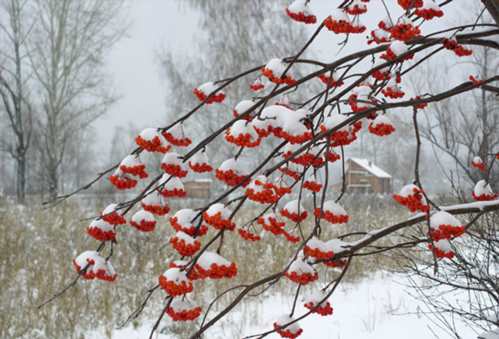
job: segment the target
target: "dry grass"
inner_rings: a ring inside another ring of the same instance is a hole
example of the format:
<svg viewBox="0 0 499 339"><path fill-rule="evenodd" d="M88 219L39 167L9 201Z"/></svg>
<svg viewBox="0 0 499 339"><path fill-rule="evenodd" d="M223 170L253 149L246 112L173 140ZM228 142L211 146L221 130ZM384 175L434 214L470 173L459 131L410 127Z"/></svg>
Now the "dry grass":
<svg viewBox="0 0 499 339"><path fill-rule="evenodd" d="M113 284L82 281L56 301L40 310L35 307L75 277L70 262L80 251L96 248L99 244L85 235L86 221L77 221L90 215L93 207L84 208L74 203L68 203L46 210L33 206L22 208L5 201L0 201L0 232L4 235L0 240L0 281L2 285L0 311L0 338L61 338L82 339L86 331L97 328L105 329L108 333L140 303L146 288L152 286L174 256L168 244L171 228L164 219L160 221L156 231L150 234L142 234L127 226L120 227L117 246L112 262L119 274L118 281ZM296 247L285 240L269 234L263 234L263 240L256 243L243 242L237 234L229 234L226 238L222 255L237 262L239 269L238 276L234 281L198 282L196 300L204 305L219 292L235 284L254 281L270 273L282 270ZM352 222L342 227L334 226L326 227L324 234L326 239L346 232L365 231L384 226L402 218L400 209L386 213L385 206L376 206L366 198L363 202L356 197L355 205L343 204L352 216ZM383 267L397 265L383 256L374 256L355 260L346 279L353 281ZM162 291L157 291L141 320L157 316L163 296ZM295 286L283 278L270 293L292 293ZM258 213L257 209L247 208L238 218L245 221ZM320 269L322 278L331 279L337 271ZM168 326L168 331L182 335L184 327ZM221 298L220 306L228 302L231 296ZM311 224L303 224L304 234L310 230ZM247 322L254 316L247 308Z"/></svg>

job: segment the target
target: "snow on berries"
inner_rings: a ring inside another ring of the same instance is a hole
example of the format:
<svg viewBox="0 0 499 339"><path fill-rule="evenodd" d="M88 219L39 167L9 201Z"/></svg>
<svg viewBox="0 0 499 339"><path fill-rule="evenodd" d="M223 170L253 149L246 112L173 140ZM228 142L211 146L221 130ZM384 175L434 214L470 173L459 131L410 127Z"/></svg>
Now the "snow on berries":
<svg viewBox="0 0 499 339"><path fill-rule="evenodd" d="M226 141L240 147L253 148L259 146L261 141L259 136L252 124L252 123L245 120L238 120L230 127L226 130L225 137Z"/></svg>
<svg viewBox="0 0 499 339"><path fill-rule="evenodd" d="M223 102L225 98L225 93L221 90L217 90L219 86L213 82L207 82L196 88L192 91L195 95L201 102L205 102L206 104L219 103Z"/></svg>
<svg viewBox="0 0 499 339"><path fill-rule="evenodd" d="M117 277L117 274L114 269L111 263L103 257L99 256L100 257L97 257L94 263L91 267L92 274L95 276L95 279L111 282L115 281Z"/></svg>
<svg viewBox="0 0 499 339"><path fill-rule="evenodd" d="M174 152L170 152L165 154L161 162L161 169L166 173L172 176L183 178L187 175L188 171L179 154Z"/></svg>
<svg viewBox="0 0 499 339"><path fill-rule="evenodd" d="M257 223L261 225L264 230L272 233L277 236L283 236L286 240L290 242L295 243L299 241L299 237L295 236L291 234L285 229L286 223L279 218L274 212L270 212L262 216L257 219Z"/></svg>
<svg viewBox="0 0 499 339"><path fill-rule="evenodd" d="M390 28L391 38L402 41L407 41L419 36L421 32L418 26L415 25L410 18L404 16L399 19L395 25Z"/></svg>
<svg viewBox="0 0 499 339"><path fill-rule="evenodd" d="M94 279L95 277L91 268L99 258L102 258L98 252L94 251L85 251L78 255L73 261L73 265L77 273L81 275L85 279Z"/></svg>
<svg viewBox="0 0 499 339"><path fill-rule="evenodd" d="M186 269L188 266L190 262L189 260L185 260L179 259L180 260L175 260L171 261L168 265L169 268L177 268Z"/></svg>
<svg viewBox="0 0 499 339"><path fill-rule="evenodd" d="M134 155L129 155L120 162L118 168L114 172L109 178L110 182L119 190L123 190L130 189L134 188L138 182L138 178L142 179L149 177L145 169L145 165L139 160L138 156Z"/></svg>
<svg viewBox="0 0 499 339"><path fill-rule="evenodd" d="M258 92L264 89L265 88L265 84L264 83L260 77L256 79L250 84L250 87L251 91L256 92Z"/></svg>
<svg viewBox="0 0 499 339"><path fill-rule="evenodd" d="M233 117L236 118L240 116L241 115L246 114L245 119L250 121L251 117L251 113L248 113L251 108L255 105L255 101L251 100L241 100L233 109Z"/></svg>
<svg viewBox="0 0 499 339"><path fill-rule="evenodd" d="M389 118L385 115L379 115L369 124L368 129L370 133L380 136L387 136L391 134L395 131L395 126L394 128L393 124Z"/></svg>
<svg viewBox="0 0 499 339"><path fill-rule="evenodd" d="M441 17L445 14L434 0L423 0L423 2L422 6L416 9L414 13L415 13L415 15L426 20L430 20L437 17Z"/></svg>
<svg viewBox="0 0 499 339"><path fill-rule="evenodd" d="M304 208L299 201L300 200L292 200L286 204L280 212L281 215L286 218L296 223L299 223L303 221L307 218L308 214L308 213Z"/></svg>
<svg viewBox="0 0 499 339"><path fill-rule="evenodd" d="M274 135L279 136L279 133L284 123L284 116L289 115L293 115L293 111L285 106L276 104L264 108L258 117L252 121L254 127L257 132L262 138L267 137L270 133L274 133Z"/></svg>
<svg viewBox="0 0 499 339"><path fill-rule="evenodd" d="M270 212L258 218L257 223L261 225L263 229L275 235L280 235L284 233L285 232L284 228L286 224L283 220L282 222L275 213Z"/></svg>
<svg viewBox="0 0 499 339"><path fill-rule="evenodd" d="M289 112L283 116L282 120L283 120L282 128L278 129L274 129L274 134L278 137L282 138L286 140L292 144L301 144L308 141L312 138L312 131L304 125L301 121L309 112L305 110L296 110L298 111L289 110Z"/></svg>
<svg viewBox="0 0 499 339"><path fill-rule="evenodd" d="M119 170L123 173L143 179L148 177L145 164L141 162L139 157L136 155L128 155L121 161L119 166Z"/></svg>
<svg viewBox="0 0 499 339"><path fill-rule="evenodd" d="M208 224L219 230L232 230L235 228L235 224L231 220L232 211L222 203L215 203L208 208L203 214L203 220Z"/></svg>
<svg viewBox="0 0 499 339"><path fill-rule="evenodd" d="M291 264L285 273L285 276L290 280L298 284L306 285L318 279L318 274L313 267L302 258L297 257Z"/></svg>
<svg viewBox="0 0 499 339"><path fill-rule="evenodd" d="M188 260L183 260L179 259L181 260L174 260L170 262L169 261L168 267L171 268L176 268L181 269L181 270L186 272L188 279L193 280L191 281L195 280L202 279L197 272L195 267L190 266L190 261ZM185 295L181 297L184 299Z"/></svg>
<svg viewBox="0 0 499 339"><path fill-rule="evenodd" d="M117 275L113 267L109 261L104 258L96 251L85 251L76 257L73 261L73 265L77 273L87 280L91 280L95 279L112 282L116 279Z"/></svg>
<svg viewBox="0 0 499 339"><path fill-rule="evenodd" d="M397 99L402 98L405 94L405 93L401 88L399 84L400 84L400 79L398 75L390 79L385 87L382 91L383 95L388 98Z"/></svg>
<svg viewBox="0 0 499 339"><path fill-rule="evenodd" d="M180 123L175 125L171 128L170 129L163 132L162 134L167 141L171 144L178 147L185 147L189 146L192 142L190 138L186 136L184 131L183 124Z"/></svg>
<svg viewBox="0 0 499 339"><path fill-rule="evenodd" d="M187 209L182 209L176 212L169 220L172 227L174 229L178 232L183 232L191 236L201 236L207 233L208 230L206 226L201 224L201 220L198 218L196 218L197 214L194 210L186 208ZM199 227L196 225L200 225Z"/></svg>
<svg viewBox="0 0 499 339"><path fill-rule="evenodd" d="M341 33L350 34L356 34L364 32L367 28L359 22L358 17L352 21L348 15L344 10L340 9L336 9L324 20L324 24L328 30L332 31L337 34L343 34Z"/></svg>
<svg viewBox="0 0 499 339"><path fill-rule="evenodd" d="M160 195L166 198L174 198L172 197L182 198L186 196L187 194L184 187L183 183L179 178L175 176L171 176L165 173L159 181L158 190Z"/></svg>
<svg viewBox="0 0 499 339"><path fill-rule="evenodd" d="M153 213L150 212L143 209L141 209L134 214L131 219L130 224L138 230L144 232L150 232L154 231L156 224L156 220Z"/></svg>
<svg viewBox="0 0 499 339"><path fill-rule="evenodd" d="M267 181L269 179L263 175L260 175L251 180L250 184L246 188L245 194L249 200L263 204L272 204L277 202L281 197L290 192L289 188L279 186Z"/></svg>
<svg viewBox="0 0 499 339"><path fill-rule="evenodd" d="M317 19L315 15L311 11L309 7L309 0L294 0L286 9L287 15L292 19L298 22L302 22L306 24L311 24L316 23Z"/></svg>
<svg viewBox="0 0 499 339"><path fill-rule="evenodd" d="M485 180L481 180L476 183L472 193L473 199L479 201L488 201L495 200L498 196L498 194L493 192L492 187Z"/></svg>
<svg viewBox="0 0 499 339"><path fill-rule="evenodd" d="M318 259L329 259L333 257L334 253L328 244L328 243L321 240L314 236L306 243L303 252L306 255Z"/></svg>
<svg viewBox="0 0 499 339"><path fill-rule="evenodd" d="M120 214L118 212L118 204L112 203L107 206L101 213L101 218L105 221L113 225L121 225L126 223L126 219Z"/></svg>
<svg viewBox="0 0 499 339"><path fill-rule="evenodd" d="M486 170L486 165L483 161L479 156L475 156L473 159L471 164L472 166L473 167L483 172Z"/></svg>
<svg viewBox="0 0 499 339"><path fill-rule="evenodd" d="M370 36L368 39L368 44L373 44L371 43L380 44L389 42L391 37L389 32L385 30L381 29L375 29L370 32Z"/></svg>
<svg viewBox="0 0 499 339"><path fill-rule="evenodd" d="M442 240L434 241L433 244L428 244L428 248L434 253L437 258L446 258L451 259L453 258L455 254L452 248L450 241L446 239L440 239Z"/></svg>
<svg viewBox="0 0 499 339"><path fill-rule="evenodd" d="M354 133L351 132L350 128L346 125L338 129L338 126L342 125L347 120L347 116L337 113L333 113L324 120L320 127L321 131L324 133L329 133L329 138L331 146L337 147L335 146L347 145L354 141L356 137ZM330 133L330 129L336 129L334 132Z"/></svg>
<svg viewBox="0 0 499 339"><path fill-rule="evenodd" d="M329 258L323 258L322 264L328 267L334 268L343 267L346 265L347 261L346 259L339 258L335 258L336 255L346 250L349 245L345 242L339 239L330 239L324 243L324 248L328 251L333 251L333 256Z"/></svg>
<svg viewBox="0 0 499 339"><path fill-rule="evenodd" d="M171 302L166 311L166 313L172 320L177 321L192 321L198 318L202 311L201 307L195 306L188 300L184 298L180 297L175 297Z"/></svg>
<svg viewBox="0 0 499 339"><path fill-rule="evenodd" d="M293 322L295 320L288 315L283 315L272 324L275 330L281 337L293 339L296 338L302 334L303 330L299 325L298 322ZM294 323L290 324L292 322Z"/></svg>
<svg viewBox="0 0 499 339"><path fill-rule="evenodd" d="M443 239L452 239L461 236L464 232L465 229L463 224L455 217L451 214L447 212L443 211L439 211L430 216L430 235L433 240L437 241Z"/></svg>
<svg viewBox="0 0 499 339"><path fill-rule="evenodd" d="M390 44L388 48L380 57L385 60L390 61L394 61L396 60L403 55L405 56L400 60L399 61L409 60L413 58L413 54L412 53L408 53L409 49L409 47L405 42L399 41L395 41Z"/></svg>
<svg viewBox="0 0 499 339"><path fill-rule="evenodd" d="M138 181L133 178L129 175L123 172L119 168L114 171L114 172L109 178L109 180L113 186L114 186L119 190L125 190L134 188L137 185Z"/></svg>
<svg viewBox="0 0 499 339"><path fill-rule="evenodd" d="M360 112L373 107L372 101L370 97L372 89L369 85L362 84L352 90L351 94L348 98L348 102L353 112Z"/></svg>
<svg viewBox="0 0 499 339"><path fill-rule="evenodd" d="M198 152L193 155L194 156L190 158L188 162L189 167L193 172L200 173L204 173L211 172L213 169L209 162L208 157L205 151L201 152Z"/></svg>
<svg viewBox="0 0 499 339"><path fill-rule="evenodd" d="M289 74L289 70L285 76L284 74L287 67L283 60L277 58L273 58L261 69L261 73L272 82L276 84L286 84L291 86L297 83L293 76Z"/></svg>
<svg viewBox="0 0 499 339"><path fill-rule="evenodd" d="M169 151L171 147L161 133L157 129L153 128L147 128L142 131L135 139L136 144L144 150L148 152L152 152L165 153Z"/></svg>
<svg viewBox="0 0 499 339"><path fill-rule="evenodd" d="M116 234L114 226L101 218L98 218L93 220L87 228L87 234L93 238L99 241L114 241L116 238Z"/></svg>
<svg viewBox="0 0 499 339"><path fill-rule="evenodd" d="M170 208L166 202L165 198L161 196L157 190L146 193L146 195L141 201L141 207L145 210L150 212L155 215L160 216L166 215L170 210Z"/></svg>
<svg viewBox="0 0 499 339"><path fill-rule="evenodd" d="M323 219L327 221L332 224L343 224L348 222L349 218L348 214L343 207L339 204L331 200L324 202L323 208L315 208L314 215L318 218Z"/></svg>
<svg viewBox="0 0 499 339"><path fill-rule="evenodd" d="M353 0L350 4L346 6L345 11L349 14L354 16L363 14L367 12L367 5L365 1L361 0Z"/></svg>
<svg viewBox="0 0 499 339"><path fill-rule="evenodd" d="M175 234L175 235L171 237L169 241L173 248L182 256L189 257L194 255L201 247L201 243L189 235L181 231Z"/></svg>
<svg viewBox="0 0 499 339"><path fill-rule="evenodd" d="M193 288L192 281L187 277L186 272L179 268L168 268L159 278L159 284L162 289L172 297L183 295L192 292Z"/></svg>
<svg viewBox="0 0 499 339"><path fill-rule="evenodd" d="M225 160L215 172L215 175L218 180L222 181L229 186L236 186L241 185L245 186L249 181L246 171L240 161L240 160L233 158Z"/></svg>
<svg viewBox="0 0 499 339"><path fill-rule="evenodd" d="M198 273L202 278L218 279L227 278L234 278L237 274L237 265L234 263L232 263L220 255L216 253L208 251L204 251L198 259L195 266Z"/></svg>
<svg viewBox="0 0 499 339"><path fill-rule="evenodd" d="M327 299L327 294L321 290L317 290L312 293L304 298L304 306L311 311L322 316L327 316L333 314L333 309L331 305Z"/></svg>
<svg viewBox="0 0 499 339"><path fill-rule="evenodd" d="M413 184L408 184L403 187L399 193L393 195L394 200L406 207L413 213L419 211L424 212L428 212L429 208L421 189L417 186Z"/></svg>
<svg viewBox="0 0 499 339"><path fill-rule="evenodd" d="M286 106L279 104L275 104L264 109L258 118L253 121L255 129L262 138L268 136L271 132L278 138L284 139L293 144L302 143L311 139L312 133L303 122L310 113L308 110L303 109L293 110Z"/></svg>
<svg viewBox="0 0 499 339"><path fill-rule="evenodd" d="M245 194L250 200L264 204L267 203L272 203L276 202L279 198L274 192L272 183L267 183L267 179L264 175L260 175L255 178L251 180L247 187L246 186Z"/></svg>

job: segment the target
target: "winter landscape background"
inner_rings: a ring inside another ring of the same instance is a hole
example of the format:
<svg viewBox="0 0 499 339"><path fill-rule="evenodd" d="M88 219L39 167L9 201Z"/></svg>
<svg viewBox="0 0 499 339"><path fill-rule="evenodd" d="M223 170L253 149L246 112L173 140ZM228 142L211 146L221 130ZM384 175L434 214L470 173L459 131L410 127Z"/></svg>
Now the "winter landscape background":
<svg viewBox="0 0 499 339"><path fill-rule="evenodd" d="M112 284L81 280L59 298L40 309L36 307L70 283L74 277L71 261L82 249L95 247L96 242L85 236L85 229L95 213L120 197L107 180L55 206L42 203L56 196L70 193L93 179L97 173L122 160L134 147L134 138L143 128L165 125L198 104L191 90L206 81L221 79L278 56L291 55L305 43L317 26L291 25L283 9L289 1L193 0L104 0L106 6L95 20L111 23L104 31L81 33L75 28L65 39L79 41L80 60L92 60L65 80L73 85L52 92L45 89L45 83L59 83L44 72L50 54L51 29L38 28L37 21L49 20L58 0L0 0L0 75L16 69L10 31L17 26L20 30L23 95L27 98L22 104L31 114L22 117L25 132L20 139L7 116L5 100L0 109L0 338L147 339L165 298L157 291L140 316L123 325L174 256L167 240L173 233L166 219L158 221L154 234L142 234L124 226L120 232L119 249L113 264L120 277ZM479 298L469 292L440 284L421 272L432 268L432 259L423 247L403 248L358 260L331 299L335 314L327 318L309 317L299 323L305 331L299 338L364 338L368 339L423 338L498 338L499 305L489 307L480 317L493 320L484 321L442 310L450 305L477 313L471 304ZM483 150L475 138L488 137L488 154L499 150L499 97L476 90L454 100L435 103L421 124L424 138L420 166L421 177L432 199L443 206L472 201L468 194L481 176L480 172L466 169L474 156ZM345 158L356 157L371 161L392 175L394 193L412 180L415 144L409 108L404 114L390 115L398 131L382 141L366 133L359 135L359 142L346 149ZM270 329L274 319L293 305L293 285L284 280L269 292L249 298L207 333L206 338L240 338ZM498 73L499 57L497 50L476 47L472 58L457 61L451 54L426 62L417 73L411 74L407 86L408 93L439 92L460 83L472 73L484 78ZM328 231L332 237L345 231L368 232L411 218L411 214L393 201L390 194L347 194L344 204L353 220L348 224ZM261 232L263 240L254 246L228 239L226 252L238 260L240 269L236 282L252 281L287 264L291 250L286 243ZM236 103L246 95L248 83L239 83L228 91L229 100L222 105L206 109L205 116L186 128L194 141L228 120ZM344 48L339 45L343 39L324 30L305 55L328 62L365 47L365 35L353 37ZM441 20L425 24L425 32L436 31L452 25L474 24L482 9L479 1L453 0ZM497 289L499 265L497 235L499 216L497 211L483 217L477 226L495 234L497 240L489 244L494 252L486 269ZM165 317L154 338L187 338L195 325L178 324ZM220 292L231 286L228 281L210 283L194 299L204 306ZM218 164L234 152L221 140L207 152L211 161ZM310 4L319 18L325 18L341 1L314 0ZM341 183L341 165L339 161L329 167L331 185ZM25 196L19 196L19 158L25 159ZM172 201L173 210L191 204L202 205L205 198ZM499 172L497 165L488 173L490 186L499 191ZM81 23L87 10L76 6L68 21ZM363 22L374 27L384 10L373 5L372 17ZM23 14L16 23L9 16L9 9L17 4ZM482 250L470 239L461 241L470 252ZM387 0L389 10L395 15L402 14L395 1ZM440 311L427 301L430 295L442 302ZM230 299L227 295L211 312L219 311ZM50 108L67 99L68 104L56 112ZM463 113L473 111L474 121L463 120ZM146 155L147 164L157 164L160 160ZM212 195L223 189L213 184ZM69 6L74 6L74 0L60 0ZM478 20L492 22L486 13ZM486 126L477 123L487 114ZM101 1L89 0L90 8ZM241 218L255 214L250 209ZM20 153L19 139L26 151ZM299 302L298 312L305 310ZM106 37L93 39L99 33Z"/></svg>

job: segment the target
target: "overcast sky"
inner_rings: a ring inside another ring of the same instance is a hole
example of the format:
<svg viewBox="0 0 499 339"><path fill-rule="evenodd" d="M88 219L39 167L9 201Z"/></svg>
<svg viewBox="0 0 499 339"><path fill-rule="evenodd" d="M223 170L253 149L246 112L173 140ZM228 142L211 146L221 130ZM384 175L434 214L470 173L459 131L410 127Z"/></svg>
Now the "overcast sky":
<svg viewBox="0 0 499 339"><path fill-rule="evenodd" d="M107 58L108 70L113 77L116 93L120 96L120 100L112 108L107 115L99 120L95 125L100 139L104 142L110 141L115 126L140 121L139 125L150 124L150 126L158 126L164 124L165 95L165 83L161 79L160 69L157 54L161 49L174 49L180 53L188 53L189 48L192 44L192 37L196 30L196 16L191 12L178 8L177 1L169 0L131 0L130 8L126 11L130 21L130 25L127 36L115 46Z"/></svg>
<svg viewBox="0 0 499 339"><path fill-rule="evenodd" d="M112 108L106 116L97 121L95 125L98 134L98 138L104 145L110 141L115 127L119 125L125 126L131 122L141 127L146 126L161 126L165 124L165 82L161 80L160 69L157 54L162 49L174 49L176 56L185 53L192 53L193 39L198 29L196 14L183 6L179 8L179 1L171 0L132 0L127 15L130 21L130 25L127 36L115 46L109 55L107 62L109 71L113 77L116 91L121 99ZM330 61L337 57L339 37L324 29L312 47L315 53L325 61ZM464 4L466 0L457 0L452 8L447 9L445 18L425 26L425 32L441 28L448 20L455 20L456 9ZM320 20L326 17L335 6L337 2L325 0L313 0L312 4L313 8ZM368 27L374 27L376 23L372 18L377 20L385 14L375 12L377 6L370 5L370 15L363 19ZM359 48L359 44L365 47L365 35L354 37L342 54ZM401 14L401 9L394 4L395 15ZM271 13L271 15L285 15L281 13ZM245 0L225 0L229 1L247 1ZM291 21L289 25L297 25ZM310 26L310 31L316 28Z"/></svg>

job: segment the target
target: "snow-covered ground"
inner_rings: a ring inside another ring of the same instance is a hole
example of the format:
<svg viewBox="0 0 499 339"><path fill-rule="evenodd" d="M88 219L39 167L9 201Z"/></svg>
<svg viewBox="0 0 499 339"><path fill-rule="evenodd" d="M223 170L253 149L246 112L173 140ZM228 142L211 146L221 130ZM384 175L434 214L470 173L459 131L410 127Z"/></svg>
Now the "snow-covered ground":
<svg viewBox="0 0 499 339"><path fill-rule="evenodd" d="M331 300L334 311L334 315L327 317L312 315L301 321L300 324L304 331L300 338L305 339L397 339L401 338L408 339L435 338L443 339L451 337L434 325L422 313L425 309L421 303L415 300L407 294L403 278L392 274L382 274L378 273L358 283L344 283L335 293ZM212 339L239 338L271 329L273 320L290 310L292 303L292 296L273 296L260 301L247 301L228 317L207 333L207 337ZM148 337L153 321L143 323L136 330L131 327L113 332L112 339L143 339ZM463 324L456 323L457 329L463 338L476 338L477 334ZM162 339L180 338L176 335L158 334L153 338ZM295 315L303 314L306 310L301 304ZM103 335L96 333L90 339L105 339ZM268 338L278 338L278 334L271 334ZM165 318L164 323L170 320Z"/></svg>

